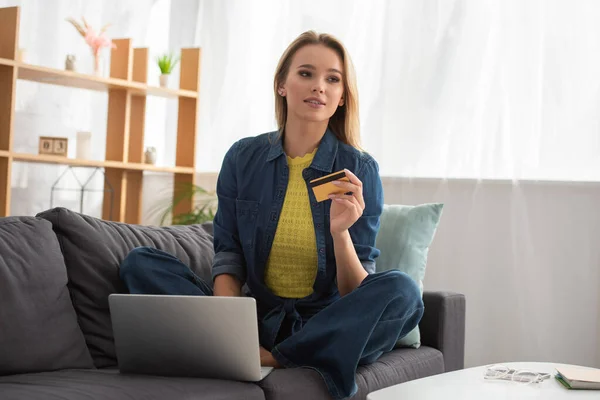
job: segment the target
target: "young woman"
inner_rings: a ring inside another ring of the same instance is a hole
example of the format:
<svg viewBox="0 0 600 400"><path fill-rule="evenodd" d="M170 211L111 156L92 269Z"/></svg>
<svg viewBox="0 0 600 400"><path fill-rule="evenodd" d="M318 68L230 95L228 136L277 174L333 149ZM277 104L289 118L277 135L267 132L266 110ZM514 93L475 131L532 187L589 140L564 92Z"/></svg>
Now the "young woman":
<svg viewBox="0 0 600 400"><path fill-rule="evenodd" d="M131 293L233 296L241 296L244 283L257 302L259 321L262 365L278 367L310 367L320 372L333 398L349 397L356 392L355 376L357 365L373 362L416 326L422 317L423 307L418 287L407 275L395 270L375 274L375 261L380 251L374 247L383 205L383 191L376 160L360 149L357 89L352 63L343 45L332 36L308 31L299 36L282 55L274 79L278 131L240 140L230 148L224 159L217 183L218 207L214 223L213 289L193 274L190 269L174 257L156 249L138 247L122 262L121 276ZM349 182L335 181L345 194L330 195L330 200L317 202L309 181L342 170Z"/></svg>

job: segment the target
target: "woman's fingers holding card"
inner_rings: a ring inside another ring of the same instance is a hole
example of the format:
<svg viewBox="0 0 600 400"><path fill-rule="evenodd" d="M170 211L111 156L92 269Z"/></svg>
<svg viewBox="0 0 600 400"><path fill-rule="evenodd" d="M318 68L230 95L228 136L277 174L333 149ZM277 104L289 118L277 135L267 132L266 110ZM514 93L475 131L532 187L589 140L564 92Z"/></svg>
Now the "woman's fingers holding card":
<svg viewBox="0 0 600 400"><path fill-rule="evenodd" d="M345 169L344 171L346 175L350 182L340 181L333 181L332 183L348 192L352 192L354 197L358 200L358 202L362 209L364 209L365 205L362 190L362 182L349 170Z"/></svg>
<svg viewBox="0 0 600 400"><path fill-rule="evenodd" d="M336 201L342 203L350 204L354 205L357 209L359 213L361 216L364 209L355 195L339 194L332 194L328 196L332 201Z"/></svg>
<svg viewBox="0 0 600 400"><path fill-rule="evenodd" d="M348 169L344 169L344 171L350 182L362 188L362 183L358 177Z"/></svg>

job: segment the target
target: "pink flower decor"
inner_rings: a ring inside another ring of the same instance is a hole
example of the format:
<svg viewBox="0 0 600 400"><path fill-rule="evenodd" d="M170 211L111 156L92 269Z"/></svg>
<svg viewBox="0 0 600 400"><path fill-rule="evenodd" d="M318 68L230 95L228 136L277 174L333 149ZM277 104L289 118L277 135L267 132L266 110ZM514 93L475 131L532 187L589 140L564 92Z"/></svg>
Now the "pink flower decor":
<svg viewBox="0 0 600 400"><path fill-rule="evenodd" d="M95 55L99 54L100 50L104 48L116 48L116 45L108 38L104 32L98 35L95 32L91 27L86 31L85 38L84 36L86 42L90 47L92 49L92 53Z"/></svg>
<svg viewBox="0 0 600 400"><path fill-rule="evenodd" d="M104 48L116 48L116 46L111 39L106 36L106 31L110 24L105 25L98 33L88 24L86 20L82 16L83 26L72 18L68 18L67 21L71 23L85 40L88 45L89 45L95 60L95 70L97 74L99 71L99 59L100 51Z"/></svg>

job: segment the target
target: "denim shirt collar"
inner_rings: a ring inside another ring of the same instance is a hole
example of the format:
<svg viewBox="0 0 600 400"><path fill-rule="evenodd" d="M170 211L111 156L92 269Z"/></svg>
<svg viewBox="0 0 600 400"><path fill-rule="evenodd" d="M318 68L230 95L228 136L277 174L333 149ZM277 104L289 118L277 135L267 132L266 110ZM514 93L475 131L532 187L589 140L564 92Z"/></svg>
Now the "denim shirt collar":
<svg viewBox="0 0 600 400"><path fill-rule="evenodd" d="M321 141L311 164L311 168L327 173L331 173L333 169L333 165L338 151L339 140L329 127L328 127ZM266 162L270 162L285 154L283 149L282 138L278 138L279 131L270 133L269 138L272 144L267 157Z"/></svg>

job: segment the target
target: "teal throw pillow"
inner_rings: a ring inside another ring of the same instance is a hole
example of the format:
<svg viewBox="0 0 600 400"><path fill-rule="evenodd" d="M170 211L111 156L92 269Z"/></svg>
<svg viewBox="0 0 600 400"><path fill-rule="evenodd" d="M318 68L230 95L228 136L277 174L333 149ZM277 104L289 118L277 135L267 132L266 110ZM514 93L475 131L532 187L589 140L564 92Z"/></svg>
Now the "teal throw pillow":
<svg viewBox="0 0 600 400"><path fill-rule="evenodd" d="M433 240L442 212L443 204L436 203L411 206L407 205L385 205L381 218L381 224L376 241L376 247L382 252L376 260L376 271L379 272L396 269L406 273L417 283L423 296L423 281L425 273L429 248ZM396 347L407 347L420 348L420 332L418 326L406 336L398 341Z"/></svg>

